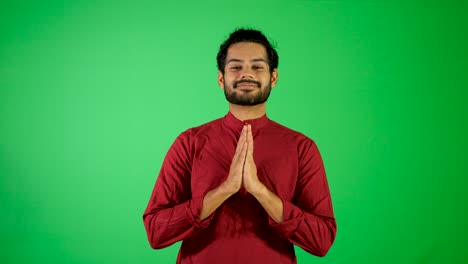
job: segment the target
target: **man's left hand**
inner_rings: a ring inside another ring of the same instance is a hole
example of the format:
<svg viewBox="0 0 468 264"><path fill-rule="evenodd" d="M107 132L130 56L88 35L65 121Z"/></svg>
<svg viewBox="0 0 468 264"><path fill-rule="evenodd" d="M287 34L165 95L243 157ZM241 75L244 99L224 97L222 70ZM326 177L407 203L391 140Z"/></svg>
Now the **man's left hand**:
<svg viewBox="0 0 468 264"><path fill-rule="evenodd" d="M253 194L260 191L264 186L259 180L257 174L257 170L253 155L254 145L252 132L251 125L247 125L247 151L246 156L243 173L243 186L249 193Z"/></svg>

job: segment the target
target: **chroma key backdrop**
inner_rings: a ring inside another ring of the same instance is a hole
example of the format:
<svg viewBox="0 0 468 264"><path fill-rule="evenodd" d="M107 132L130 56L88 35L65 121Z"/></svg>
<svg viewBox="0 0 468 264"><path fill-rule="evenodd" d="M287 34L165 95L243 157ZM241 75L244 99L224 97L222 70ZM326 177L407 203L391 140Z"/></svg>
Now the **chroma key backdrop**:
<svg viewBox="0 0 468 264"><path fill-rule="evenodd" d="M238 26L260 29L275 43L280 56L278 85L272 90L267 109L269 118L307 135L317 143L323 157L332 196L338 231L334 245L325 258L315 257L296 247L298 263L468 263L467 200L467 148L468 4L464 1L375 1L371 0L329 1L302 0L280 1L104 1L18 1L8 0L0 2L0 263L159 263L175 263L180 242L161 250L150 249L142 217L165 154L175 138L184 130L226 115L228 108L223 92L217 85L216 53L222 41Z"/></svg>

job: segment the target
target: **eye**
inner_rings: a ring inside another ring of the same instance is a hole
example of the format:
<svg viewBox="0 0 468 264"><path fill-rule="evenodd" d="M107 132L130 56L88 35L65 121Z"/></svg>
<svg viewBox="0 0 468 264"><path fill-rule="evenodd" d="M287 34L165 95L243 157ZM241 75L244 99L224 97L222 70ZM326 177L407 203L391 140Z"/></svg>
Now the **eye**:
<svg viewBox="0 0 468 264"><path fill-rule="evenodd" d="M237 65L235 66L230 67L231 70L236 71L240 70L241 68L242 67Z"/></svg>
<svg viewBox="0 0 468 264"><path fill-rule="evenodd" d="M255 70L262 70L265 68L263 66L259 65L254 65L251 67Z"/></svg>

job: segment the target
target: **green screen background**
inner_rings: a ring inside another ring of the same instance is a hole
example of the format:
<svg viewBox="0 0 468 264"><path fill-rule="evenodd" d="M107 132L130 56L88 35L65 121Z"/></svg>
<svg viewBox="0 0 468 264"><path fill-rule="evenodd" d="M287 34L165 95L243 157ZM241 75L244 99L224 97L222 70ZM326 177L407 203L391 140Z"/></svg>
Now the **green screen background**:
<svg viewBox="0 0 468 264"><path fill-rule="evenodd" d="M166 151L180 132L227 114L227 104L217 84L215 58L219 45L235 27L248 26L260 29L275 42L280 56L279 81L268 102L268 114L271 119L304 133L316 141L324 159L338 225L337 240L325 258L315 257L297 248L298 263L467 263L467 158L467 29L466 2L312 1L268 1L186 1L0 1L0 263L174 263L180 244L156 251L150 248L143 225L142 216Z"/></svg>

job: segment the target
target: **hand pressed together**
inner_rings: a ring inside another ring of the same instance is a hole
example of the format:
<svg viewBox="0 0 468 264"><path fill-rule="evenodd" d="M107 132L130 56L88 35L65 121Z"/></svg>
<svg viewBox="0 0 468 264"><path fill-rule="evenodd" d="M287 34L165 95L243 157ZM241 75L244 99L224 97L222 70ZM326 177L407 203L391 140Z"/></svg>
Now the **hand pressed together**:
<svg viewBox="0 0 468 264"><path fill-rule="evenodd" d="M243 186L249 193L253 193L259 190L263 185L259 180L257 176L257 170L255 162L253 156L254 145L252 132L251 125L248 124L243 127L233 159L231 165L229 175L225 183L229 188L230 192L235 193Z"/></svg>
<svg viewBox="0 0 468 264"><path fill-rule="evenodd" d="M252 131L250 125L245 125L241 133L232 161L227 179L221 185L210 191L205 195L200 215L200 220L204 220L210 215L227 199L232 195L238 192L242 187L256 198L273 220L280 224L283 220L283 204L280 198L272 192L258 179L257 172L257 168L253 157L254 145Z"/></svg>

